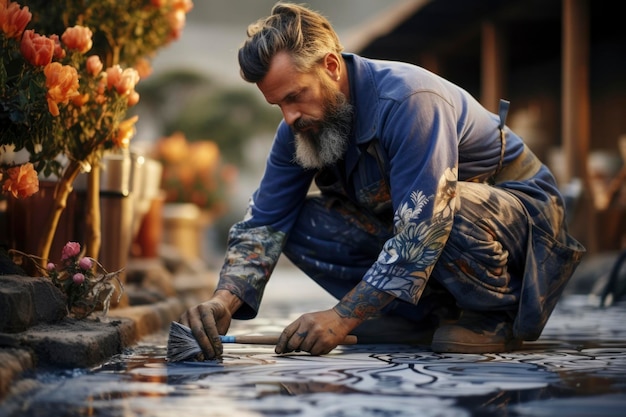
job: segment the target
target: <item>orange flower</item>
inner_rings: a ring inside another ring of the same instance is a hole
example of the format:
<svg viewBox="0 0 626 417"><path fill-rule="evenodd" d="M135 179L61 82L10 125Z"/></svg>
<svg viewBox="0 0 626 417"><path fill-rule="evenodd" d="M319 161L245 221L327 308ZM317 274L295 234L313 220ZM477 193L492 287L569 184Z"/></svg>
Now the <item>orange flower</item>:
<svg viewBox="0 0 626 417"><path fill-rule="evenodd" d="M11 194L16 198L25 198L30 196L39 191L39 183L37 174L31 162L22 165L13 167L7 169L8 178L4 182L3 187L3 191Z"/></svg>
<svg viewBox="0 0 626 417"><path fill-rule="evenodd" d="M139 81L139 75L137 71L133 68L127 68L123 70L123 71L119 80L115 85L117 92L122 95L127 95L134 91L136 85Z"/></svg>
<svg viewBox="0 0 626 417"><path fill-rule="evenodd" d="M83 94L79 94L71 99L72 104L77 107L81 107L86 104L89 101L90 95L87 93Z"/></svg>
<svg viewBox="0 0 626 417"><path fill-rule="evenodd" d="M194 180L196 172L192 166L188 164L181 164L174 167L177 179L179 180L182 185L191 186Z"/></svg>
<svg viewBox="0 0 626 417"><path fill-rule="evenodd" d="M113 140L116 147L123 148L129 148L130 141L136 132L135 125L138 119L137 115L132 117L125 120L120 123L118 128L117 133Z"/></svg>
<svg viewBox="0 0 626 417"><path fill-rule="evenodd" d="M139 102L140 96L137 92L133 90L133 91L129 93L127 101L127 106L130 107L131 107L135 105Z"/></svg>
<svg viewBox="0 0 626 417"><path fill-rule="evenodd" d="M67 104L71 99L79 94L78 89L79 87L78 74L75 68L68 65L65 66L57 62L54 62L47 65L44 69L44 73L46 77L47 97L48 105L50 113L54 116L59 116L59 111L58 104Z"/></svg>
<svg viewBox="0 0 626 417"><path fill-rule="evenodd" d="M101 104L105 103L107 99L105 94L107 89L107 74L108 73L104 72L101 77L98 81L96 92L95 102L99 104Z"/></svg>
<svg viewBox="0 0 626 417"><path fill-rule="evenodd" d="M97 76L101 72L103 68L103 64L101 61L100 57L97 55L91 55L87 60L86 64L86 68L88 73L93 76Z"/></svg>
<svg viewBox="0 0 626 417"><path fill-rule="evenodd" d="M172 9L167 17L170 28L169 38L168 40L170 41L179 39L186 23L186 15L193 7L193 2L190 0L172 0Z"/></svg>
<svg viewBox="0 0 626 417"><path fill-rule="evenodd" d="M186 13L187 13L192 10L193 6L193 4L192 0L173 0L173 8L176 10L181 10Z"/></svg>
<svg viewBox="0 0 626 417"><path fill-rule="evenodd" d="M122 70L119 65L114 65L106 70L107 86L108 89L115 89L119 94L128 96L128 106L134 106L139 100L139 95L135 92L135 87L140 78L138 72L133 68L129 68Z"/></svg>
<svg viewBox="0 0 626 417"><path fill-rule="evenodd" d="M20 50L26 60L33 65L40 66L45 66L51 62L55 51L55 43L53 39L35 33L34 30L26 30L23 35L20 45Z"/></svg>
<svg viewBox="0 0 626 417"><path fill-rule="evenodd" d="M188 143L184 134L180 132L174 132L171 136L163 138L158 141L156 151L157 157L171 164L179 163L185 160L189 154L189 150Z"/></svg>
<svg viewBox="0 0 626 417"><path fill-rule="evenodd" d="M215 170L220 158L220 150L216 143L212 141L196 141L189 144L189 154L188 156L190 165L195 169L202 172L206 171L209 172Z"/></svg>
<svg viewBox="0 0 626 417"><path fill-rule="evenodd" d="M76 50L82 53L85 53L91 49L93 45L92 36L92 32L89 28L78 25L66 29L61 38L63 42L68 48L72 50Z"/></svg>
<svg viewBox="0 0 626 417"><path fill-rule="evenodd" d="M170 28L169 41L178 40L182 34L186 21L186 15L183 9L174 9L169 13L167 17Z"/></svg>
<svg viewBox="0 0 626 417"><path fill-rule="evenodd" d="M107 87L109 89L113 89L118 84L120 79L121 79L122 73L122 69L120 65L115 65L106 69Z"/></svg>
<svg viewBox="0 0 626 417"><path fill-rule="evenodd" d="M28 7L20 8L20 4L12 2L8 3L4 2L0 8L0 28L7 38L18 38L21 36L32 17Z"/></svg>

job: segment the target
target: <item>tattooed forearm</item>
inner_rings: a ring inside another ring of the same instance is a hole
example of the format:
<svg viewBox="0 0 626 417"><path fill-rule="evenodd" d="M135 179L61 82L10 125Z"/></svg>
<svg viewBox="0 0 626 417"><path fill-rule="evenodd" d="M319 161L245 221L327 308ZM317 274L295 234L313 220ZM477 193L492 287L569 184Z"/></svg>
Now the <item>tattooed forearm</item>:
<svg viewBox="0 0 626 417"><path fill-rule="evenodd" d="M362 280L333 308L342 318L354 318L364 320L372 316L378 312L395 298L394 296L379 290Z"/></svg>

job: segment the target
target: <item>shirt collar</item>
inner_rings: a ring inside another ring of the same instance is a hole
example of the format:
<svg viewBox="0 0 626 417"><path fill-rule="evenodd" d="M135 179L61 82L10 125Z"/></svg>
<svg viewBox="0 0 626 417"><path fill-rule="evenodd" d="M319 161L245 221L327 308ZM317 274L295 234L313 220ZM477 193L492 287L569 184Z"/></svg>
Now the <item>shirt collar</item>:
<svg viewBox="0 0 626 417"><path fill-rule="evenodd" d="M354 137L357 144L362 144L371 140L375 135L379 121L378 118L378 93L374 75L370 66L368 60L355 54L342 53L349 74L350 94L352 104L355 110L355 118L353 130Z"/></svg>

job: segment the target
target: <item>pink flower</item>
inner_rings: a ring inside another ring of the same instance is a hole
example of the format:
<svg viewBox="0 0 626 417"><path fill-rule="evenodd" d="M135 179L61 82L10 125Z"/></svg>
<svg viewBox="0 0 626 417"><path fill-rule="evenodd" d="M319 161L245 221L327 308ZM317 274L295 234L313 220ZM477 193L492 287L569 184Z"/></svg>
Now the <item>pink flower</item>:
<svg viewBox="0 0 626 417"><path fill-rule="evenodd" d="M46 265L46 270L49 271L54 271L56 269L56 265L54 263L50 262Z"/></svg>
<svg viewBox="0 0 626 417"><path fill-rule="evenodd" d="M84 274L80 273L75 273L72 278L74 283L78 285L82 284L85 280L85 278Z"/></svg>
<svg viewBox="0 0 626 417"><path fill-rule="evenodd" d="M90 75L95 76L97 76L101 72L103 68L103 64L100 59L98 55L91 55L87 60L86 65L87 71Z"/></svg>
<svg viewBox="0 0 626 417"><path fill-rule="evenodd" d="M90 270L93 264L91 258L87 257L84 257L80 259L79 263L79 267L84 270Z"/></svg>
<svg viewBox="0 0 626 417"><path fill-rule="evenodd" d="M80 253L81 248L79 243L75 242L68 242L66 244L62 250L62 255L61 259L66 260L76 256Z"/></svg>
<svg viewBox="0 0 626 417"><path fill-rule="evenodd" d="M139 100L139 96L135 89L136 84L138 83L140 79L138 71L133 68L127 68L123 70L118 64L106 69L107 88L110 90L115 89L118 94L127 96L128 106L134 106Z"/></svg>
<svg viewBox="0 0 626 417"><path fill-rule="evenodd" d="M107 88L109 89L113 89L119 83L122 76L123 71L120 65L115 65L106 69L107 79Z"/></svg>

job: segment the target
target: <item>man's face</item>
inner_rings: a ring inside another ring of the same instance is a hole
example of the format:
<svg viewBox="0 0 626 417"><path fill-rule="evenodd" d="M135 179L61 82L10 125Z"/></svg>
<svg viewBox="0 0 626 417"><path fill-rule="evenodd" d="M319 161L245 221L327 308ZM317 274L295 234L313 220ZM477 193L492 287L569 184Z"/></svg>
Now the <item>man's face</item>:
<svg viewBox="0 0 626 417"><path fill-rule="evenodd" d="M319 68L307 73L298 72L287 53L281 53L274 57L268 73L257 85L269 103L280 107L286 123L292 128L296 141L296 161L305 168L321 168L335 163L342 158L346 148L352 120L352 108L344 96L326 73Z"/></svg>

